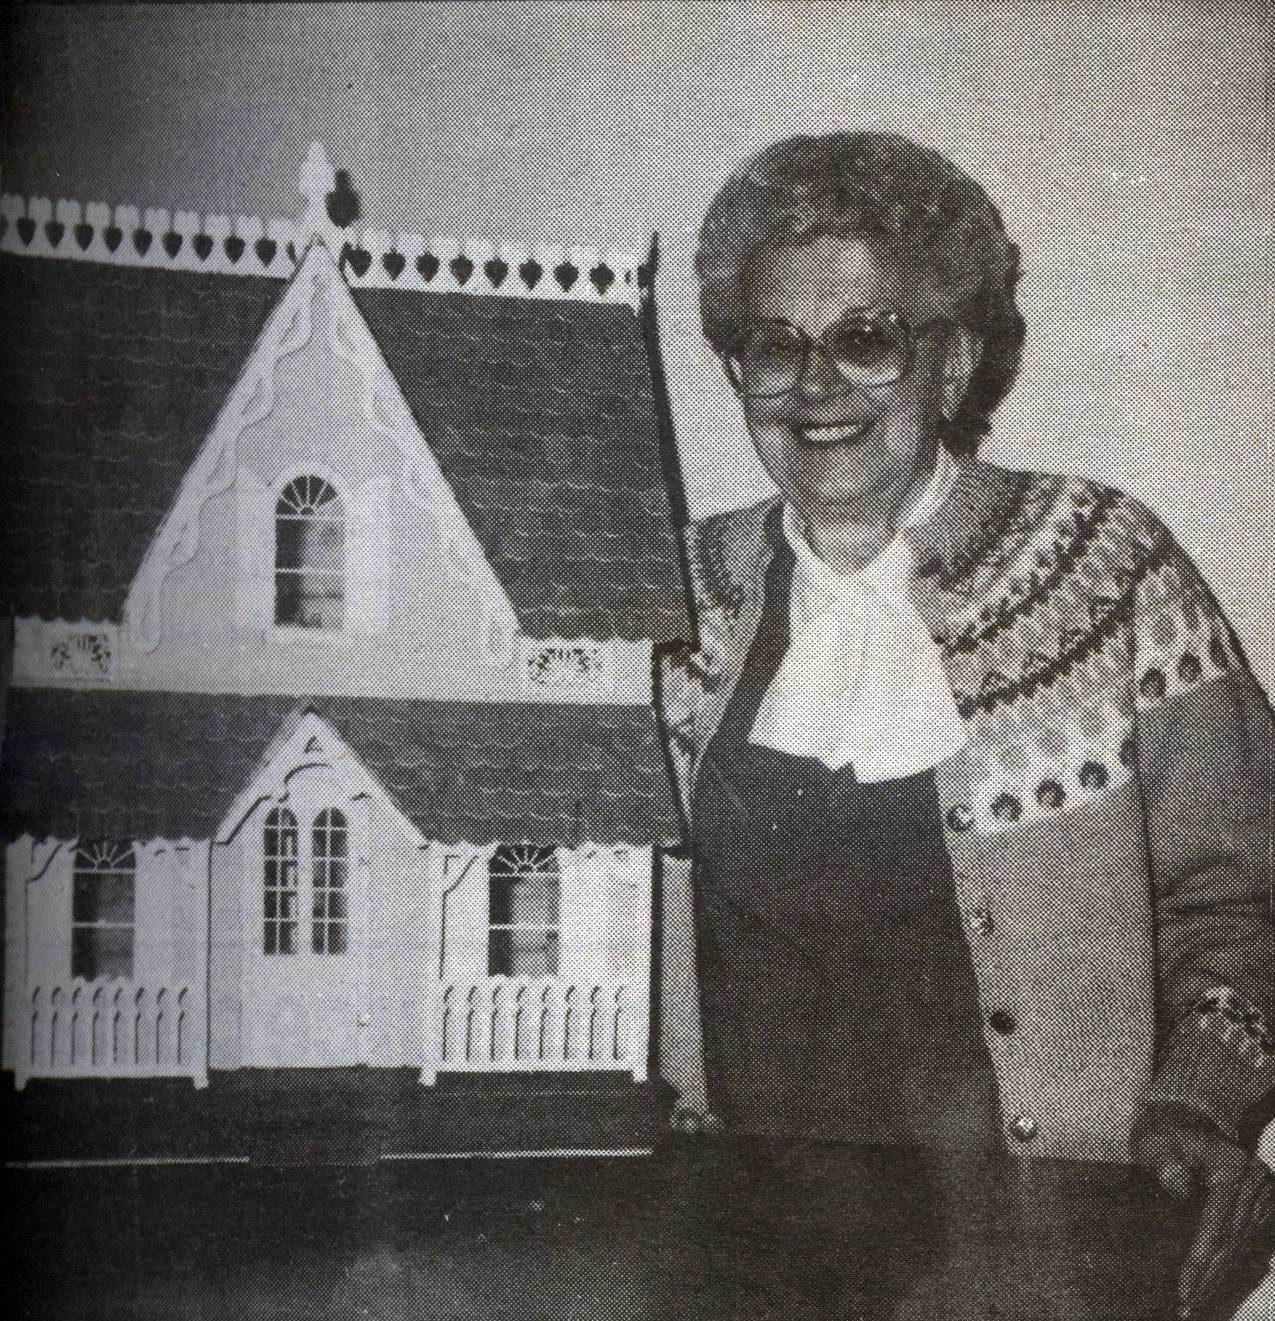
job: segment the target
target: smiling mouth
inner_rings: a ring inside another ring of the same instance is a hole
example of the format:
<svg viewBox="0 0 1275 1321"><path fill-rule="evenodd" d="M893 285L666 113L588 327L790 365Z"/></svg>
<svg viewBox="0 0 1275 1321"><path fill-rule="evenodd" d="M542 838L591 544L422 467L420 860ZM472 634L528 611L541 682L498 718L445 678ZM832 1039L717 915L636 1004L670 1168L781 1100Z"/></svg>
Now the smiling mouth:
<svg viewBox="0 0 1275 1321"><path fill-rule="evenodd" d="M816 423L793 424L793 430L799 444L820 448L859 443L865 438L873 425L872 419L859 422Z"/></svg>

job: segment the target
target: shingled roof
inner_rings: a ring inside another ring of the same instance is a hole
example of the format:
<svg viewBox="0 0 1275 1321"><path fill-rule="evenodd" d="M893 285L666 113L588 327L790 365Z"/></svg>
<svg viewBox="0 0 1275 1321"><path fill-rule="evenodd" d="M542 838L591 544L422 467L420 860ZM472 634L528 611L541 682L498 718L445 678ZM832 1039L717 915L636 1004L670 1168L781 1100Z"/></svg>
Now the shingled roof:
<svg viewBox="0 0 1275 1321"><path fill-rule="evenodd" d="M208 838L251 778L271 740L291 716L310 709L334 727L425 838L449 841L523 840L544 844L669 842L677 837L678 827L652 710L644 707L461 704L377 699L319 699L299 703L295 697L11 689L0 774L0 821L7 837L27 833L57 837Z"/></svg>
<svg viewBox="0 0 1275 1321"><path fill-rule="evenodd" d="M444 294L425 296L384 289L357 289L353 294L445 475L507 593L524 631L532 636L652 638L661 643L688 636L685 601L649 366L638 319L627 306Z"/></svg>
<svg viewBox="0 0 1275 1321"><path fill-rule="evenodd" d="M5 461L0 467L0 593L14 614L119 621L130 583L283 287L275 278L208 275L1 255L0 302L4 309L4 351L0 355L0 414L5 434Z"/></svg>
<svg viewBox="0 0 1275 1321"><path fill-rule="evenodd" d="M661 643L687 635L686 609L651 378L639 320L627 306L359 287L353 295L526 631L531 636L649 637ZM284 284L277 278L112 265L0 254L0 298L5 308L5 353L0 356L0 410L6 433L6 463L0 471L0 589L14 614L119 620L131 579Z"/></svg>

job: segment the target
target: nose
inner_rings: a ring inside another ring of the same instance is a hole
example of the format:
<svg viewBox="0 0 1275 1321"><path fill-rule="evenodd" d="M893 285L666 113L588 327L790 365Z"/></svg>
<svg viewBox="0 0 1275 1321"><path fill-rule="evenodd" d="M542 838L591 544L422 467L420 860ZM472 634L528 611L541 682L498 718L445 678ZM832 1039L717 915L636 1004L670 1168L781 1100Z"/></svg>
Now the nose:
<svg viewBox="0 0 1275 1321"><path fill-rule="evenodd" d="M806 357L804 368L795 388L802 398L813 402L828 399L854 388L837 367L832 356L824 346L817 342L811 342Z"/></svg>

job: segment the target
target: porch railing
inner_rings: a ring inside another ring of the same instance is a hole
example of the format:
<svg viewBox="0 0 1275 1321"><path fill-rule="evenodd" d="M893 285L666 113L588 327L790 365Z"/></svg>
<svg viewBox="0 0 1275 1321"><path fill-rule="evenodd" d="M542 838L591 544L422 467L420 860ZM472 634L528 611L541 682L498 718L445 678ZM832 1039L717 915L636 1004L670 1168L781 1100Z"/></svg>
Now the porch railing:
<svg viewBox="0 0 1275 1321"><path fill-rule="evenodd" d="M20 1042L14 1081L20 1089L32 1077L190 1077L198 1087L207 1085L207 1015L202 990L187 983L144 984L131 980L74 978L66 982L28 987L20 1028L26 1040Z"/></svg>
<svg viewBox="0 0 1275 1321"><path fill-rule="evenodd" d="M425 989L425 1064L420 1081L433 1085L439 1072L586 1071L626 1071L638 1081L645 1080L648 1042L648 1001L627 981L574 981L558 978L491 977L430 982Z"/></svg>

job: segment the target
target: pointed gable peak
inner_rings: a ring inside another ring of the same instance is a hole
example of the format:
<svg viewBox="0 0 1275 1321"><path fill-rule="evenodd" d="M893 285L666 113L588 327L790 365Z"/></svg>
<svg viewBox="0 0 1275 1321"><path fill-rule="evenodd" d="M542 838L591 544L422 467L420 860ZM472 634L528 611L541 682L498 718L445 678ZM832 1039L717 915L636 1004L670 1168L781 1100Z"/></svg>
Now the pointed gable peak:
<svg viewBox="0 0 1275 1321"><path fill-rule="evenodd" d="M354 373L349 387L364 421L375 435L398 452L394 477L408 502L436 519L440 540L459 579L481 599L484 616L501 637L512 637L518 625L514 608L416 420L397 381L325 241L316 234L275 307L185 477L130 586L123 613L127 642L143 654L157 649L165 630L164 584L170 574L186 565L200 548L202 514L208 502L241 480L240 438L274 413L280 369L285 360L303 351L325 353ZM380 632L383 611L369 599L361 631Z"/></svg>
<svg viewBox="0 0 1275 1321"><path fill-rule="evenodd" d="M298 221L298 235L303 244L316 234L323 236L326 230L334 228L327 212L326 197L335 188L335 174L321 143L315 141L300 169L298 191L305 200L305 207Z"/></svg>
<svg viewBox="0 0 1275 1321"><path fill-rule="evenodd" d="M360 203L358 195L351 186L348 171L332 168L322 143L314 142L299 171L298 190L305 203L297 222L297 241L301 250L318 237L334 252L339 252L345 244L345 232L360 216Z"/></svg>
<svg viewBox="0 0 1275 1321"><path fill-rule="evenodd" d="M283 721L214 834L219 842L231 839L255 807L265 799L286 800L293 776L306 766L323 765L337 775L345 793L351 797L369 797L378 800L408 835L418 842L424 842L419 830L402 812L382 784L329 721L308 705L295 711Z"/></svg>

